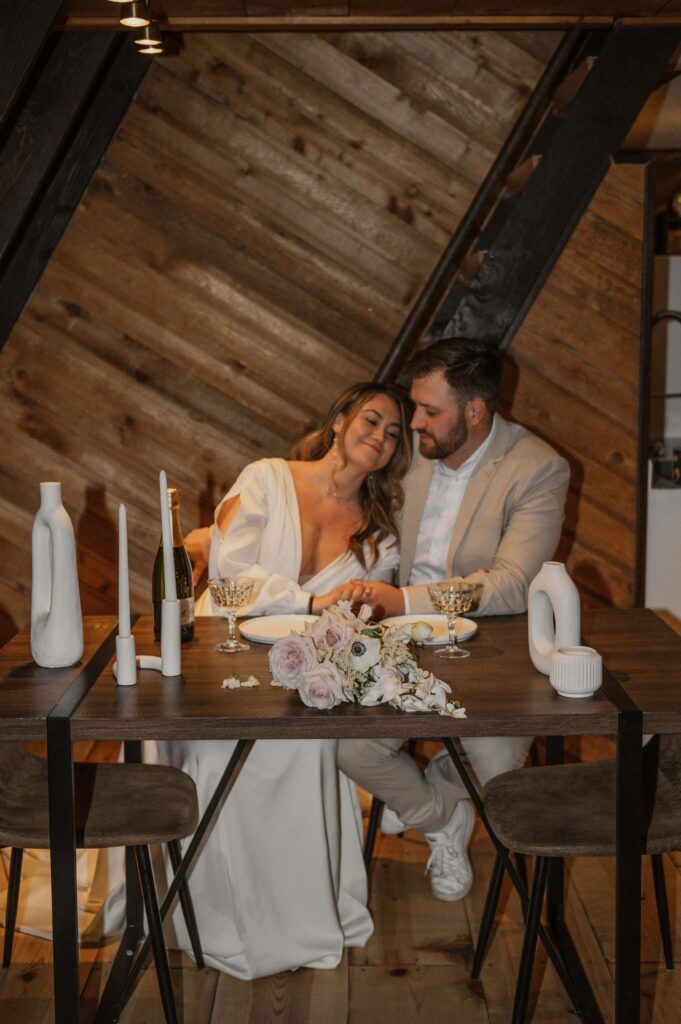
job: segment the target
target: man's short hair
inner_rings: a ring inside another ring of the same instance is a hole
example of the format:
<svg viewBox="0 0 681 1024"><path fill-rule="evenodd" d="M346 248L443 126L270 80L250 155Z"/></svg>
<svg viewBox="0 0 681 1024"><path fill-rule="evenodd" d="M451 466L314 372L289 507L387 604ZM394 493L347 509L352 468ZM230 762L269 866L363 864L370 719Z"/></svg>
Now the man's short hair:
<svg viewBox="0 0 681 1024"><path fill-rule="evenodd" d="M496 410L503 378L503 365L501 355L497 346L485 341L461 338L449 338L437 342L416 353L406 364L405 372L411 380L424 377L438 371L443 371L448 384L462 404L474 398L483 398L491 414Z"/></svg>

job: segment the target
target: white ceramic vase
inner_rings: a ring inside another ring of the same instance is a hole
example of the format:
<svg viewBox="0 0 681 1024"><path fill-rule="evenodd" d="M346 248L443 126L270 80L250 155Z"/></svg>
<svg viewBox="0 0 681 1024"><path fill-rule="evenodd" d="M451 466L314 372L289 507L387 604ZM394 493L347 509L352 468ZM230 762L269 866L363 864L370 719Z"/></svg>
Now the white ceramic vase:
<svg viewBox="0 0 681 1024"><path fill-rule="evenodd" d="M581 637L581 622L579 594L563 563L551 561L545 563L530 585L528 599L528 636L530 657L536 669L547 676L551 670L551 655L556 647L579 646Z"/></svg>
<svg viewBox="0 0 681 1024"><path fill-rule="evenodd" d="M83 654L83 630L77 570L75 537L72 522L61 501L61 482L40 482L41 504L33 524L32 539L31 649L33 659L38 665L48 668L66 667L77 663Z"/></svg>

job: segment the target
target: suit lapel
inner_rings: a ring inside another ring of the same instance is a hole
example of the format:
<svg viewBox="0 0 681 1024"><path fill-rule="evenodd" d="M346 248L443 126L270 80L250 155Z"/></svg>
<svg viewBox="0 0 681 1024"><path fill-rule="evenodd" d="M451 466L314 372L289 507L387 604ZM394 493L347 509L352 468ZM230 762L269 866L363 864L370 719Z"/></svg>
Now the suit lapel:
<svg viewBox="0 0 681 1024"><path fill-rule="evenodd" d="M448 549L447 564L447 575L454 575L454 563L457 551L485 492L497 471L499 462L504 457L512 443L512 426L497 414L494 435L467 485L454 528Z"/></svg>
<svg viewBox="0 0 681 1024"><path fill-rule="evenodd" d="M406 585L412 566L421 519L432 476L433 462L422 458L417 454L411 470L404 481L405 501L401 529L401 552L399 576L400 585Z"/></svg>

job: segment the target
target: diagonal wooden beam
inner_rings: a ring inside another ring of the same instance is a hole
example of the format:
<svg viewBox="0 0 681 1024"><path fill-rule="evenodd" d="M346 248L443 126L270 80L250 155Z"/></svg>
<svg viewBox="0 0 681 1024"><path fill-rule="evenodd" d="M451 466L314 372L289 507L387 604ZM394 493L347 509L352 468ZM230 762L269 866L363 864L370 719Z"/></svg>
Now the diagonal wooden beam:
<svg viewBox="0 0 681 1024"><path fill-rule="evenodd" d="M377 381L387 381L396 377L437 309L442 309L442 300L452 279L475 240L517 161L540 124L550 104L555 90L563 80L584 41L584 33L576 28L565 35L551 57L517 121L514 125L476 194L415 302L375 376Z"/></svg>
<svg viewBox="0 0 681 1024"><path fill-rule="evenodd" d="M91 44L93 54L100 54L101 59L94 58L89 64L89 81L80 80L81 103L68 131L62 136L60 146L23 216L20 230L6 253L4 264L0 269L0 347L3 345L36 284L111 140L149 66L148 58L138 53L130 33L105 34L89 33L83 36L85 51ZM17 190L21 193L21 183L17 183ZM103 45L105 53L98 50Z"/></svg>
<svg viewBox="0 0 681 1024"><path fill-rule="evenodd" d="M0 269L5 263L13 242L30 213L35 199L40 193L86 103L106 61L114 41L111 33L57 34L45 46L29 94L13 120L12 130L0 152Z"/></svg>
<svg viewBox="0 0 681 1024"><path fill-rule="evenodd" d="M62 0L0 0L0 127L4 122L16 102L57 16L62 6Z"/></svg>
<svg viewBox="0 0 681 1024"><path fill-rule="evenodd" d="M445 299L445 316L436 317L429 337L460 336L485 338L507 347L597 189L630 128L681 39L681 28L644 29L616 27L612 29L599 57L543 154L539 163L493 240L475 277L453 309Z"/></svg>

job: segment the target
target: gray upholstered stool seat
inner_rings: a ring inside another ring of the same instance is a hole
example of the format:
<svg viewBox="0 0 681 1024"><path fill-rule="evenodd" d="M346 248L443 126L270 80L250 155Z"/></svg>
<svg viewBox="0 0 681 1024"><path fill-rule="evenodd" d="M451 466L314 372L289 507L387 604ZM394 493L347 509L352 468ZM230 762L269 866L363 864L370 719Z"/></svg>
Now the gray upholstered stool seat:
<svg viewBox="0 0 681 1024"><path fill-rule="evenodd" d="M613 760L583 764L571 764L509 772L491 779L484 791L485 809L495 834L508 849L525 854L549 857L585 856L611 856L615 854L615 796L616 766ZM660 773L654 796L645 816L651 822L644 851L653 854L681 848L681 791Z"/></svg>
<svg viewBox="0 0 681 1024"><path fill-rule="evenodd" d="M77 845L86 848L145 845L184 837L195 831L198 820L198 807L195 787L191 778L175 767L157 765L76 763L74 769ZM49 848L47 763L42 759L26 753L21 760L21 771L3 772L3 784L0 788L0 846L31 848Z"/></svg>

